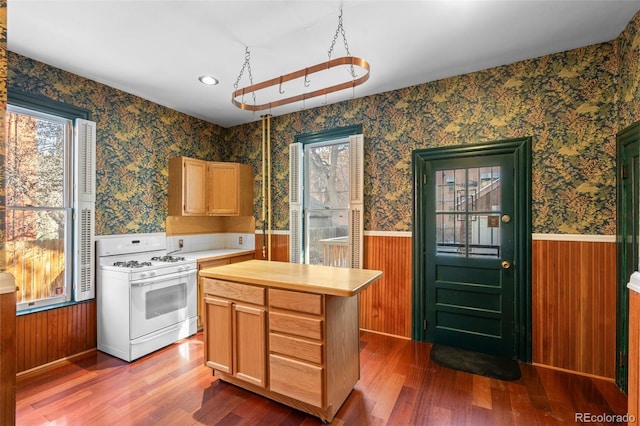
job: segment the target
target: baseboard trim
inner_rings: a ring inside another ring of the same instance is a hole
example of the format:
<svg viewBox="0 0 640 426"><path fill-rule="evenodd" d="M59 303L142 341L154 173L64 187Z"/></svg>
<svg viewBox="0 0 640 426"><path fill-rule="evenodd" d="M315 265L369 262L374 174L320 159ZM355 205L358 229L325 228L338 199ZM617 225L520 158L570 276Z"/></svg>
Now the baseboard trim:
<svg viewBox="0 0 640 426"><path fill-rule="evenodd" d="M557 367L544 364L536 363L532 363L534 366L547 369L559 371L572 374L590 378L615 383L615 379L613 378L606 377L588 373Z"/></svg>
<svg viewBox="0 0 640 426"><path fill-rule="evenodd" d="M401 339L406 340L412 340L411 337L402 336L373 330L361 328L359 330L362 332L367 332L369 333L382 335Z"/></svg>
<svg viewBox="0 0 640 426"><path fill-rule="evenodd" d="M49 363L45 364L20 372L16 374L16 385L18 385L32 377L37 376L43 373L65 365L73 363L74 361L82 358L97 351L97 348L93 348L76 354L53 361Z"/></svg>

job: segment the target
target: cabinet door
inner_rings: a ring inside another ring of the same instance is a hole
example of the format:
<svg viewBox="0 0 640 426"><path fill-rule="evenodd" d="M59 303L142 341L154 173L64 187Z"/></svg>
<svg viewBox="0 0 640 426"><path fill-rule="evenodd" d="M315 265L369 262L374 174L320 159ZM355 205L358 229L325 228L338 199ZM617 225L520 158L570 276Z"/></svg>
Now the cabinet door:
<svg viewBox="0 0 640 426"><path fill-rule="evenodd" d="M205 361L207 366L229 374L233 372L233 343L232 311L232 302L208 296L205 296Z"/></svg>
<svg viewBox="0 0 640 426"><path fill-rule="evenodd" d="M234 163L228 163L210 162L208 165L208 191L207 195L208 199L207 213L215 215L239 215L239 165Z"/></svg>
<svg viewBox="0 0 640 426"><path fill-rule="evenodd" d="M185 158L183 168L183 214L190 215L202 215L206 214L206 204L205 200L206 196L207 170L207 162L188 158Z"/></svg>
<svg viewBox="0 0 640 426"><path fill-rule="evenodd" d="M238 304L233 304L234 315L235 359L235 377L262 387L266 387L266 347L265 310Z"/></svg>
<svg viewBox="0 0 640 426"><path fill-rule="evenodd" d="M203 327L203 319L204 313L203 303L204 295L203 282L203 278L198 278L197 299L197 328L200 329ZM230 262L228 258L220 259L198 262L198 271L204 268L229 264Z"/></svg>

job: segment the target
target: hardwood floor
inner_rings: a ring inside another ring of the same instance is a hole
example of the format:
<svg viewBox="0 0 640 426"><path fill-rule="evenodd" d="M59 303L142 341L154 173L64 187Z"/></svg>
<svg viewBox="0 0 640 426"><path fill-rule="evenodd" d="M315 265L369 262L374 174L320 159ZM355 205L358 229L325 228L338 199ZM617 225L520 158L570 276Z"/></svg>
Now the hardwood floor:
<svg viewBox="0 0 640 426"><path fill-rule="evenodd" d="M433 363L429 357L431 345L367 332L361 332L361 379L331 424L340 425L555 425L575 422L575 413L606 414L626 414L626 397L612 383L528 365L521 364L522 378L513 382L506 382L451 370ZM200 333L129 364L100 352L91 352L70 364L40 374L18 378L16 416L18 425L197 425L318 425L323 423L318 419L217 380L203 363L203 341Z"/></svg>

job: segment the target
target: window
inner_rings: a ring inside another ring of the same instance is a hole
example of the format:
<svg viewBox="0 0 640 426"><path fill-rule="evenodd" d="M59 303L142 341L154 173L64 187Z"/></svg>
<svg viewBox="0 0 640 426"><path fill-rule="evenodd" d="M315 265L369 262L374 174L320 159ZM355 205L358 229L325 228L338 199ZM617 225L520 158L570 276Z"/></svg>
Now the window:
<svg viewBox="0 0 640 426"><path fill-rule="evenodd" d="M14 104L10 93L7 111L7 131L5 169L6 199L6 256L7 270L16 278L17 292L17 311L22 311L93 298L94 279L92 254L94 198L86 194L88 181L95 180L95 123L81 119L73 119L77 114L31 102L22 95ZM89 190L93 194L93 184Z"/></svg>
<svg viewBox="0 0 640 426"><path fill-rule="evenodd" d="M436 170L436 193L435 204L437 253L463 256L468 257L500 257L500 251L501 167L494 166Z"/></svg>
<svg viewBox="0 0 640 426"><path fill-rule="evenodd" d="M360 268L362 263L362 173L363 139L361 134L336 137L335 130L332 135L317 135L303 143L290 144L290 262Z"/></svg>

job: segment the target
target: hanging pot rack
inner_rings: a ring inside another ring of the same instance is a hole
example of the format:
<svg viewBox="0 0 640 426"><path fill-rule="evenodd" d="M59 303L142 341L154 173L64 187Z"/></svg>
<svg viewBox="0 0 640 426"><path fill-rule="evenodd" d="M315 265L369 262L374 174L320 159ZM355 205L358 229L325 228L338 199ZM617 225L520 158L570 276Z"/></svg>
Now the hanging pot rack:
<svg viewBox="0 0 640 426"><path fill-rule="evenodd" d="M338 25L332 41L328 51L329 60L325 62L298 70L254 85L251 69L249 48L245 48L245 60L234 86L235 90L232 94L232 103L237 107L243 110L258 111L269 109L313 98L349 88L354 89L368 80L370 75L370 65L366 60L351 55L345 33L341 8L338 20ZM305 88L310 87L309 75L329 70L341 66L350 66L350 79L345 81L311 91L259 104L256 103L256 92L278 85L278 94L283 96L282 84L289 81L304 78L303 84ZM347 56L331 59L335 45L339 35L342 37ZM241 88L237 87L246 68L251 85ZM249 104L244 101L245 94L251 94L253 103ZM358 76L355 71L355 66L365 70L364 75Z"/></svg>
<svg viewBox="0 0 640 426"><path fill-rule="evenodd" d="M358 86L367 81L369 77L370 65L366 60L352 56L346 56L337 58L309 67L302 69L259 83L235 90L232 95L232 103L237 107L244 110L259 111L273 108L296 102L305 100L319 96L326 95L341 90ZM362 76L327 87L285 98L260 104L250 104L243 101L245 94L252 94L260 90L275 86L279 86L279 92L282 93L281 87L282 83L305 77L305 86L308 85L307 77L312 74L330 69L336 67L345 65L359 67L367 71ZM236 100L239 96L241 100Z"/></svg>

